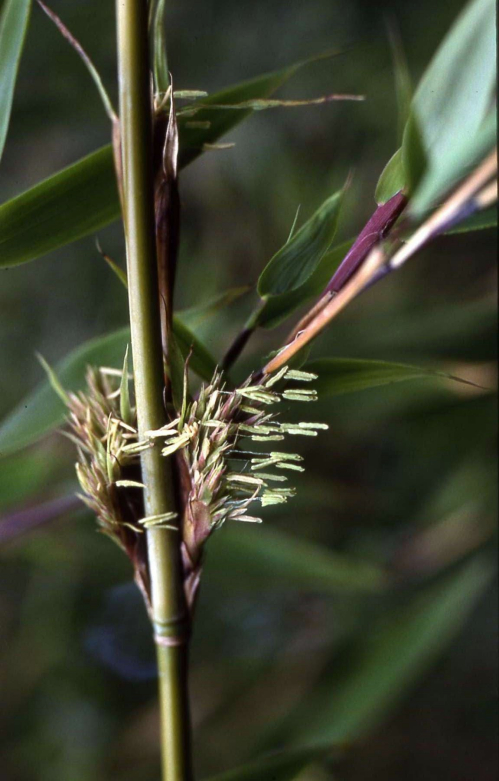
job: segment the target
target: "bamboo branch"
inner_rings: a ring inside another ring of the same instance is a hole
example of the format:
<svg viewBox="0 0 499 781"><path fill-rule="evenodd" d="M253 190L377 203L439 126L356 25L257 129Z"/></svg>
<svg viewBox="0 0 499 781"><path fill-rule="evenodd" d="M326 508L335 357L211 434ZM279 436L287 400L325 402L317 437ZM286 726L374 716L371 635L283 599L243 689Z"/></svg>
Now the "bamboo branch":
<svg viewBox="0 0 499 781"><path fill-rule="evenodd" d="M120 110L124 203L124 218L126 234L129 299L135 388L139 435L162 426L166 420L162 397L163 389L163 365L157 272L152 157L151 97L150 92L147 3L143 0L117 0ZM147 539L149 571L151 586L151 615L158 655L161 720L163 781L188 781L192 779L187 688L187 639L188 621L183 588L179 532L165 529L147 529ZM144 450L141 460L146 516L160 515L175 510L171 462L161 456L159 446Z"/></svg>
<svg viewBox="0 0 499 781"><path fill-rule="evenodd" d="M489 206L497 199L497 183L489 181L497 174L497 150L493 151L450 196L414 233L407 242L389 257L381 245L375 247L335 296L334 290L327 292L291 333L288 338L284 347L264 367L258 376L263 376L278 370L283 366L307 344L315 338L348 303L369 286L391 271L397 269L431 240L471 214Z"/></svg>

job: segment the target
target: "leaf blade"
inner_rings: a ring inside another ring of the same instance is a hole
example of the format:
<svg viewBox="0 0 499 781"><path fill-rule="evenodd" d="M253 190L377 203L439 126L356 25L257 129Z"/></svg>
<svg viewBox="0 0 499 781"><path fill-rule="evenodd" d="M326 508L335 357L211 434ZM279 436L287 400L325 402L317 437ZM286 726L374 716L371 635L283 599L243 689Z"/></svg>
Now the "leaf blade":
<svg viewBox="0 0 499 781"><path fill-rule="evenodd" d="M266 266L258 281L258 293L263 298L272 295L279 295L295 290L303 284L316 269L320 261L331 245L337 230L339 216L342 200L343 190L335 193L326 200L312 216L273 257Z"/></svg>
<svg viewBox="0 0 499 781"><path fill-rule="evenodd" d="M109 146L102 148L36 185L27 191L0 206L0 267L8 267L29 261L96 231L118 218L120 213L120 206L114 171L112 150Z"/></svg>
<svg viewBox="0 0 499 781"><path fill-rule="evenodd" d="M10 119L15 83L31 10L31 0L5 0L0 15L0 160L3 153Z"/></svg>
<svg viewBox="0 0 499 781"><path fill-rule="evenodd" d="M406 175L402 153L402 148L399 148L390 159L383 169L378 181L375 192L375 200L380 205L385 203L397 193L403 190L406 185Z"/></svg>
<svg viewBox="0 0 499 781"><path fill-rule="evenodd" d="M210 777L209 781L291 781L304 769L315 760L320 759L327 752L321 751L304 749L295 751L284 752L252 762L247 765L214 777Z"/></svg>
<svg viewBox="0 0 499 781"><path fill-rule="evenodd" d="M448 144L459 144L460 137L477 131L488 110L495 80L495 59L494 4L491 0L475 0L467 5L452 27L432 60L415 93L413 104L425 142L425 147L432 163L437 161L439 157L448 153Z"/></svg>
<svg viewBox="0 0 499 781"><path fill-rule="evenodd" d="M490 562L481 556L477 556L443 581L416 596L404 611L396 610L378 631L373 633L349 672L336 687L335 696L319 696L313 704L308 717L294 733L294 738L309 746L330 744L358 739L379 723L379 719L397 706L405 693L435 662L461 630L492 578L493 570Z"/></svg>
<svg viewBox="0 0 499 781"><path fill-rule="evenodd" d="M185 117L179 118L180 149L179 158L179 163L181 167L185 166L194 161L203 151L204 146L216 143L216 141L253 113L251 108L234 111L206 107L197 110L195 102L191 107L196 113L194 118L196 123L209 123L209 127L191 126L189 119ZM313 61L322 58L318 57L302 61L274 72L268 73L232 86L203 98L203 106L209 106L209 104L234 105L247 101L269 98L274 92L294 75L299 70ZM335 53L327 53L321 57L333 56Z"/></svg>
<svg viewBox="0 0 499 781"><path fill-rule="evenodd" d="M66 412L66 408L63 402L53 391L49 379L45 379L12 410L0 424L0 458L20 450L34 443L63 423ZM65 390L74 391L84 388L86 370L88 365L99 366L107 365L121 370L123 366L123 358L130 340L130 327L124 327L105 336L89 340L71 352L55 366L55 374ZM190 367L204 379L211 379L216 363L209 352L179 319L174 317L173 329L184 358L193 349Z"/></svg>
<svg viewBox="0 0 499 781"><path fill-rule="evenodd" d="M400 157L397 152L385 167L378 183L376 197L384 199L389 195L395 176L399 187L414 193L408 212L415 218L419 218L433 207L495 144L495 111L490 111L496 76L495 29L494 3L490 0L471 0L449 30L426 70L415 92L403 136Z"/></svg>
<svg viewBox="0 0 499 781"><path fill-rule="evenodd" d="M13 453L35 442L63 421L66 409L62 401L53 391L48 380L44 380L3 420L0 426L0 457ZM123 362L123 356L130 338L129 328L124 328L108 336L90 340L71 353L55 367L56 374L64 388L70 392L83 387L87 365L110 365L121 369Z"/></svg>
<svg viewBox="0 0 499 781"><path fill-rule="evenodd" d="M152 5L150 26L153 49L153 68L155 88L160 93L165 93L169 86L170 82L167 57L165 27L165 0L157 0Z"/></svg>
<svg viewBox="0 0 499 781"><path fill-rule="evenodd" d="M495 4L490 0L473 0L465 8L449 31L426 71L415 93L412 108L415 121L420 131L427 160L427 168L421 183L421 189L429 186L423 181L429 178L445 180L433 194L433 198L424 199L421 192L415 193L414 213L421 213L432 206L443 192L445 186L449 187L456 183L462 174L462 164L451 174L448 161L473 157L473 143L489 111L496 77L495 58ZM447 175L442 176L442 167ZM402 146L409 143L407 138Z"/></svg>
<svg viewBox="0 0 499 781"><path fill-rule="evenodd" d="M430 378L452 380L473 386L474 384L462 378L456 377L434 369L414 366L398 363L368 359L332 358L318 358L306 364L305 369L318 375L318 379L314 381L314 385L320 397L332 396L364 390L393 383L417 379Z"/></svg>
<svg viewBox="0 0 499 781"><path fill-rule="evenodd" d="M0 206L0 268L27 262L97 231L120 217L120 204L116 185L112 147L107 145L43 181ZM203 109L210 124L209 128L192 128L185 117L179 123L180 145L179 164L182 168L194 160L202 153L205 144L214 143L223 135L253 113L252 110L231 112L213 109ZM304 61L275 72L258 77L209 96L203 102L237 102L247 94L249 98L267 97L308 61Z"/></svg>
<svg viewBox="0 0 499 781"><path fill-rule="evenodd" d="M325 253L319 262L315 270L303 284L293 290L281 294L268 296L264 299L263 304L255 318L255 326L271 329L279 325L298 308L312 298L321 294L353 244L352 240L343 243Z"/></svg>
<svg viewBox="0 0 499 781"><path fill-rule="evenodd" d="M231 583L233 587L261 591L275 588L309 590L329 593L348 592L379 592L387 586L387 574L382 568L358 558L335 552L322 546L303 540L264 525L254 529L239 525L233 526L216 535L211 542L207 566L212 580L220 579L223 584Z"/></svg>
<svg viewBox="0 0 499 781"><path fill-rule="evenodd" d="M410 203L409 212L415 218L419 218L429 211L446 194L478 164L495 145L497 134L497 121L496 112L492 111L487 116L475 135L463 138L462 144L449 153L437 168L431 167L426 171L419 184Z"/></svg>

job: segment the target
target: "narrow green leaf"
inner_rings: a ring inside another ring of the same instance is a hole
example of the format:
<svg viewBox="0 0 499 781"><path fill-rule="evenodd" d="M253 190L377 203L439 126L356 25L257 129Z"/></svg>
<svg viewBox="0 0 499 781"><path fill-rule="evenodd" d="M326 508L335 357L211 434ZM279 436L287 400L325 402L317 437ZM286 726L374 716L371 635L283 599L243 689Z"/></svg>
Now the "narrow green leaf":
<svg viewBox="0 0 499 781"><path fill-rule="evenodd" d="M449 177L449 161L461 161L470 157L474 144L480 144L479 131L490 108L496 79L496 56L495 3L491 0L472 0L458 18L435 55L418 87L413 100L412 110L421 134L428 163L425 179L442 179L442 169L446 171L445 179L448 187L455 183L463 172L458 166L455 170L453 177ZM423 209L423 197L417 193L414 208L420 213ZM431 205L426 196L425 209ZM405 138L404 143L410 143L410 138ZM422 181L421 188L429 185Z"/></svg>
<svg viewBox="0 0 499 781"><path fill-rule="evenodd" d="M263 298L270 295L279 295L299 288L310 276L314 272L323 256L330 247L336 233L343 192L341 191L328 198L307 222L294 234L293 238L280 249L269 262L259 278L258 285L258 293Z"/></svg>
<svg viewBox="0 0 499 781"><path fill-rule="evenodd" d="M305 282L294 290L277 295L270 295L265 298L262 306L257 312L252 321L252 325L270 329L279 325L298 308L314 297L318 297L323 291L353 243L352 240L345 242L324 254L315 270Z"/></svg>
<svg viewBox="0 0 499 781"><path fill-rule="evenodd" d="M463 221L447 232L447 235L463 233L493 228L497 227L498 221L497 207L491 207L475 214Z"/></svg>
<svg viewBox="0 0 499 781"><path fill-rule="evenodd" d="M200 110L206 107L216 109L235 111L245 110L260 111L283 107L288 108L301 107L315 105L322 105L330 102L342 100L353 101L362 101L366 98L362 95L344 94L332 94L330 95L324 95L316 98L304 99L287 100L268 98L249 99L227 104L221 103L215 104L211 107L204 102L197 103L194 107L188 107L179 111L179 117L183 113L189 117L189 126L191 117Z"/></svg>
<svg viewBox="0 0 499 781"><path fill-rule="evenodd" d="M68 401L68 396L66 390L62 385L59 378L56 373L41 354L37 354L38 359L47 376L47 378L52 389L65 405Z"/></svg>
<svg viewBox="0 0 499 781"><path fill-rule="evenodd" d="M203 303L197 306L186 309L180 310L178 314L184 324L192 328L198 326L215 315L220 311L234 302L244 295L249 292L250 288L246 285L245 287L231 288Z"/></svg>
<svg viewBox="0 0 499 781"><path fill-rule="evenodd" d="M383 170L377 184L375 195L376 202L380 205L386 202L397 193L404 189L406 185L406 177L401 148L399 148L390 159Z"/></svg>
<svg viewBox="0 0 499 781"><path fill-rule="evenodd" d="M206 565L211 579L231 584L231 588L264 591L268 589L295 589L337 593L345 591L374 592L381 590L387 585L387 574L379 567L343 553L337 553L320 546L294 537L266 526L248 527L241 524L231 524L212 537Z"/></svg>
<svg viewBox="0 0 499 781"><path fill-rule="evenodd" d="M5 0L0 14L0 158L1 160L7 134L10 117L16 78L31 9L31 0Z"/></svg>
<svg viewBox="0 0 499 781"><path fill-rule="evenodd" d="M292 225L288 237L286 244L290 242L295 232L297 225L300 212L301 208L301 205L298 205Z"/></svg>
<svg viewBox="0 0 499 781"><path fill-rule="evenodd" d="M247 765L211 778L209 781L293 781L301 771L313 762L323 757L326 751L308 750L300 750L280 753L258 760Z"/></svg>
<svg viewBox="0 0 499 781"><path fill-rule="evenodd" d="M111 147L104 147L42 182L24 193L0 206L0 268L19 264L33 259L98 230L119 217L120 206L115 177L113 158Z"/></svg>
<svg viewBox="0 0 499 781"><path fill-rule="evenodd" d="M318 379L313 383L320 397L339 395L403 381L428 377L439 379L449 379L469 385L474 386L472 382L433 369L375 360L339 358L322 358L307 363L306 370L318 374Z"/></svg>
<svg viewBox="0 0 499 781"><path fill-rule="evenodd" d="M295 739L307 745L321 745L358 739L372 728L396 706L414 684L435 662L459 633L491 580L493 568L487 559L477 557L441 582L422 593L403 609L398 610L373 631L360 654L352 660L350 671L328 685L322 682L320 694L308 705L306 719L302 716L294 734Z"/></svg>
<svg viewBox="0 0 499 781"><path fill-rule="evenodd" d="M155 91L160 94L165 93L168 89L170 82L167 58L165 27L165 0L156 0L151 5L151 14L150 31L152 42L152 54Z"/></svg>
<svg viewBox="0 0 499 781"><path fill-rule="evenodd" d="M402 169L404 173L405 181L404 189L408 195L412 195L427 171L428 165L427 153L418 115L412 110L404 130L401 152L402 160Z"/></svg>
<svg viewBox="0 0 499 781"><path fill-rule="evenodd" d="M126 290L128 289L128 282L126 270L120 266L102 250L99 242L97 242L97 248L99 252L108 265L119 280Z"/></svg>
<svg viewBox="0 0 499 781"><path fill-rule="evenodd" d="M186 165L198 157L204 150L205 145L214 144L224 135L253 113L253 108L244 109L233 111L208 107L210 104L227 106L239 104L245 101L251 101L268 98L300 69L315 60L333 56L331 52L320 57L312 58L300 62L277 71L263 75L228 88L203 99L204 108L198 109L195 102L190 107L194 112L195 127L190 125L191 119L187 116L179 117L179 126L180 142L179 163L181 167Z"/></svg>
<svg viewBox="0 0 499 781"><path fill-rule="evenodd" d="M63 421L66 409L62 401L54 392L48 379L45 379L14 409L0 425L0 457L16 451L36 441ZM124 352L130 340L129 328L124 328L108 336L90 340L71 353L54 368L62 387L67 391L79 390L84 385L86 370L89 365L106 365L121 369Z"/></svg>
<svg viewBox="0 0 499 781"><path fill-rule="evenodd" d="M412 97L412 82L408 67L407 61L398 30L393 27L389 27L389 38L392 57L397 108L398 139L401 143L405 126L409 116Z"/></svg>
<svg viewBox="0 0 499 781"><path fill-rule="evenodd" d="M177 345L185 360L192 350L189 366L198 376L207 381L211 380L217 367L217 363L203 344L178 317L174 317L173 329Z"/></svg>
<svg viewBox="0 0 499 781"><path fill-rule="evenodd" d="M0 424L0 458L28 446L59 426L64 420L66 409L61 399L53 391L49 379L45 379L13 409ZM125 327L106 336L93 339L85 343L72 352L56 366L54 370L60 384L65 391L74 391L84 387L87 366L111 366L120 370L123 365L123 357L130 341L130 328ZM205 347L178 318L174 318L173 330L184 359L192 348L190 368L204 379L210 380L217 364Z"/></svg>
<svg viewBox="0 0 499 781"><path fill-rule="evenodd" d="M0 268L15 265L32 260L58 248L97 231L120 217L120 204L116 185L112 147L108 145L43 181L34 187L0 206ZM180 147L179 160L180 167L187 165L203 153L205 144L212 144L251 114L252 110L234 112L207 108L199 111L195 120L209 121L209 127L190 127L188 118L184 117L179 122ZM205 99L204 103L236 103L246 99L268 97L307 62L301 62L276 72L264 75L214 94ZM11 4L16 5L17 0L11 0Z"/></svg>

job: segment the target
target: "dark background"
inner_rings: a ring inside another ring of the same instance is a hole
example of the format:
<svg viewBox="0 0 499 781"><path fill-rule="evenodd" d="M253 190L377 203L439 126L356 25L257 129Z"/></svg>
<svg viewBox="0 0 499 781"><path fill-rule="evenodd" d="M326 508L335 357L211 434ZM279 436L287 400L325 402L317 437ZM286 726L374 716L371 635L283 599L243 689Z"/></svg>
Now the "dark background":
<svg viewBox="0 0 499 781"><path fill-rule="evenodd" d="M282 511L271 508L264 520L271 526L393 568L401 577L402 588L377 599L267 588L211 572L208 560L193 648L192 699L200 777L243 762L266 743L268 731L337 663L339 668L365 631L412 590L494 541L495 493L494 396L451 383L420 380L321 401L313 416L330 422L330 433L301 448L308 470L298 481L298 497ZM303 220L353 172L338 238L354 236L374 209L374 188L382 168L397 146L397 113L386 24L397 24L415 84L463 3L325 0L169 2L169 63L177 88L214 90L332 48L342 49L341 56L306 67L279 93L285 97L307 97L335 91L366 94L366 102L259 112L229 135L234 149L207 153L182 174L183 229L177 306L193 306L232 286L252 285L268 259L284 243L299 203ZM143 609L130 581L129 565L113 544L96 534L93 519L84 510L4 545L0 551L0 688L2 692L0 779L7 781L142 781L158 777L157 717L153 653ZM403 269L351 305L314 347L313 354L393 360L436 367L490 387L495 384L494 345L495 296L494 231L440 238ZM495 697L496 675L495 591L490 588L454 644L404 692L399 708L383 711L333 773L338 780L491 781L497 777ZM30 264L2 272L0 279L0 414L6 414L43 376L35 350L54 363L84 340L127 323L126 295L89 237ZM34 8L20 72L9 136L0 173L0 200L7 199L108 141L109 125L85 68L38 8ZM0 462L0 509L4 514L75 489L71 445L55 434L25 453ZM114 4L110 2L54 0L52 5L91 55L115 98ZM198 330L211 352L220 357L255 302L250 294ZM257 334L242 366L250 370L285 336L286 329ZM116 224L98 234L104 249L121 264L124 257L121 229ZM326 781L333 771L318 766L303 773L299 781Z"/></svg>

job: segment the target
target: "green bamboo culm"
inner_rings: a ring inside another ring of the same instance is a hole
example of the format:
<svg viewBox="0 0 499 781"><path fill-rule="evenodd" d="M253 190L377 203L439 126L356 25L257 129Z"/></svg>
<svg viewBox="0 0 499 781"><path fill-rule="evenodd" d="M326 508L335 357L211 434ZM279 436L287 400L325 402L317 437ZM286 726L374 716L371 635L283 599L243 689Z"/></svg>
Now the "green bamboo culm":
<svg viewBox="0 0 499 781"><path fill-rule="evenodd" d="M147 431L158 428L166 423L163 402L163 368L156 256L153 188L148 23L148 5L146 0L117 0L118 61L124 208L132 349L139 438ZM191 781L190 730L187 685L187 611L183 589L179 534L172 529L148 529L146 533L151 590L152 616L158 659L163 781ZM172 471L168 459L162 458L159 446L143 451L141 462L146 516L157 516L175 511Z"/></svg>

